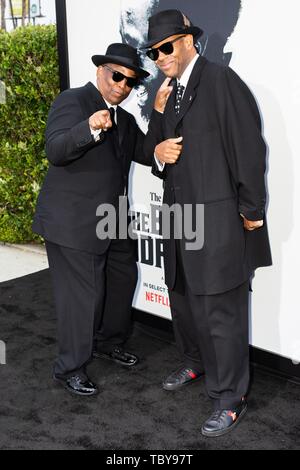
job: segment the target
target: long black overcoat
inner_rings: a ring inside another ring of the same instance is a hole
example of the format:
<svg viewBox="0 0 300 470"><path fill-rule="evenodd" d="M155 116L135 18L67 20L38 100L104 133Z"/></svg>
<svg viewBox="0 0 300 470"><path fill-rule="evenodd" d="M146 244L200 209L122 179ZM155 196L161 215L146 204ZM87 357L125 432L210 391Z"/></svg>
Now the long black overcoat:
<svg viewBox="0 0 300 470"><path fill-rule="evenodd" d="M145 143L145 153L149 156L153 154L156 144L166 139L179 136L183 136L183 149L177 164L167 165L161 174L154 164L153 173L164 179L164 203L170 206L176 203L182 207L187 203L195 208L197 204L204 206L204 243L202 249L188 250L186 246L187 239L183 236L179 243L185 275L190 288L194 294L217 294L236 287L250 277L255 268L272 264L265 212L266 198L265 176L266 162L266 146L262 136L260 115L254 98L249 89L234 71L228 67L212 63L199 56L192 72L182 101L179 116L175 115L175 85L163 115L153 110ZM165 280L169 290L173 288L176 275L176 253L174 237L171 230L171 237L164 239ZM264 226L253 231L245 231L240 213L250 220L264 220Z"/></svg>

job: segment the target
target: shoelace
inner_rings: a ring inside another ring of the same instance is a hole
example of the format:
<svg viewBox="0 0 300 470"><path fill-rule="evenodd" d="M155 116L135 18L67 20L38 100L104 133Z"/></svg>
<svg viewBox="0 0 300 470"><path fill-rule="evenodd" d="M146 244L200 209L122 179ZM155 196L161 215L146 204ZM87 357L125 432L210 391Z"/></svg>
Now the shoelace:
<svg viewBox="0 0 300 470"><path fill-rule="evenodd" d="M75 381L77 382L81 382L82 380L82 379L79 375L75 375L74 378Z"/></svg>
<svg viewBox="0 0 300 470"><path fill-rule="evenodd" d="M218 421L224 417L222 416L226 416L228 410L218 410L214 411L212 415L210 420L213 421Z"/></svg>
<svg viewBox="0 0 300 470"><path fill-rule="evenodd" d="M192 372L192 369L184 369L182 370L181 370L179 375L183 377L187 376L186 375L186 372Z"/></svg>

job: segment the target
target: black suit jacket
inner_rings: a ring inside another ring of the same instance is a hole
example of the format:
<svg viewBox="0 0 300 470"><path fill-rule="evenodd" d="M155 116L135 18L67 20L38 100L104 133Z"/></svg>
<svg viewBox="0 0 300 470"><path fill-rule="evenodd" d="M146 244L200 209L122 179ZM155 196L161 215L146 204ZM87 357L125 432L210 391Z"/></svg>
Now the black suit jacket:
<svg viewBox="0 0 300 470"><path fill-rule="evenodd" d="M266 193L264 176L265 170L266 146L261 134L261 121L255 100L245 84L234 71L227 67L212 63L199 56L191 75L181 105L180 113L177 117L174 110L175 96L175 86L163 114L153 111L149 125L149 130L145 142L145 153L150 156L153 152L156 144L168 138L183 136L183 151L176 165L166 165L162 174L154 164L153 173L164 180L164 203L169 204L204 204L204 247L195 251L186 249L186 237L180 241L183 265L188 284L194 294L215 294L234 288L249 278L255 267L271 264L271 258L265 214ZM172 237L164 240L165 273L167 286L172 289L175 281L176 263L175 241ZM251 232L244 230L240 212L251 220L264 219L264 226Z"/></svg>
<svg viewBox="0 0 300 470"><path fill-rule="evenodd" d="M118 106L117 113L119 141L117 147L113 132L103 132L104 140L99 143L95 143L90 131L88 119L92 114L107 107L100 93L91 82L83 87L67 90L61 93L54 102L49 113L46 131L46 151L50 166L38 199L33 225L33 230L48 240L64 246L99 254L105 252L110 240L99 240L96 235L96 226L100 219L96 215L97 206L104 203L118 207L118 198L124 194L127 183L130 165L133 160L140 163L151 166L153 157L145 158L143 151L143 145L144 135L138 127L133 116Z"/></svg>

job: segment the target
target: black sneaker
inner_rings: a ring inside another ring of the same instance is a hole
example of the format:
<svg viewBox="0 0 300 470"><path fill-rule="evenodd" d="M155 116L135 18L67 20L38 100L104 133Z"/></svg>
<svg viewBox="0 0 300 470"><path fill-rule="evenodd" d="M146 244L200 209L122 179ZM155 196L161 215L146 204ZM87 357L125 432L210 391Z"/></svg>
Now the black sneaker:
<svg viewBox="0 0 300 470"><path fill-rule="evenodd" d="M193 383L200 379L204 374L200 373L199 372L187 367L182 367L168 376L163 383L163 390L176 390L181 387L188 384Z"/></svg>
<svg viewBox="0 0 300 470"><path fill-rule="evenodd" d="M235 428L245 414L247 410L247 404L244 398L238 407L234 409L230 410L226 409L216 410L210 417L203 425L201 429L202 434L207 437L217 437L226 434Z"/></svg>

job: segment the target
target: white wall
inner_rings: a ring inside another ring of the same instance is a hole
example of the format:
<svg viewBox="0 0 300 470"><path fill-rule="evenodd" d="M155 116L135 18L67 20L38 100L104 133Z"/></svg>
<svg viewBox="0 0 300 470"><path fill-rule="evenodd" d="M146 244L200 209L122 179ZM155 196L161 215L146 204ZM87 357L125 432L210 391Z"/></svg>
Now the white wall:
<svg viewBox="0 0 300 470"><path fill-rule="evenodd" d="M45 17L42 19L36 19L36 24L55 24L56 22L56 13L55 0L41 0L41 14Z"/></svg>
<svg viewBox="0 0 300 470"><path fill-rule="evenodd" d="M299 149L299 133L300 75L298 22L300 17L300 2L296 0L244 0L239 22L226 47L234 53L230 65L247 83L258 100L264 120L264 134L269 147L269 160L268 183L270 198L268 215L270 236L274 263L273 267L257 270L253 285L251 331L251 343L258 347L292 359L296 362L300 360L300 311L298 297L298 282L300 266L300 249L298 243L300 239L300 223L296 204L300 202L300 184L297 186L296 177L300 174ZM99 0L88 0L84 5L84 14L81 0L67 0L68 27L71 86L79 86L90 80L94 80L95 68L90 60L91 54L104 53L108 44L120 40L119 27L120 0L111 0L108 4ZM149 170L136 165L133 177L134 194L142 181L143 193L138 201L148 205L151 188L160 195L162 184L149 175ZM142 288L136 293L135 306L162 316L168 316L168 309L164 306L146 303ZM141 266L141 283L146 280L163 287L161 269ZM135 112L135 100L131 99L126 105L129 110ZM145 124L136 116L143 129ZM127 5L132 0L126 0Z"/></svg>
<svg viewBox="0 0 300 470"><path fill-rule="evenodd" d="M40 19L39 17L35 18L35 24L37 25L54 24L56 23L56 13L55 0L41 0L41 13L42 17ZM11 16L9 3L7 0L6 5L6 19L7 17L6 23L7 31L12 31L13 29L13 22L7 18ZM18 20L18 26L20 26L22 21ZM33 21L31 18L31 25Z"/></svg>
<svg viewBox="0 0 300 470"><path fill-rule="evenodd" d="M288 0L284 2L277 0L244 0L240 17L235 30L226 46L233 53L230 65L248 84L258 100L264 121L264 134L269 147L269 160L268 183L270 198L268 214L270 237L274 264L272 268L258 270L253 283L252 310L252 341L254 345L300 361L300 309L298 297L298 286L300 267L300 223L298 208L300 193L299 176L300 172L299 151L299 134L300 130L299 119L300 89L299 32L300 2L296 0Z"/></svg>
<svg viewBox="0 0 300 470"><path fill-rule="evenodd" d="M67 11L69 54L70 72L71 86L79 86L88 81L94 81L96 69L90 59L92 55L105 53L107 46L113 42L120 42L119 27L120 0L111 0L107 3L100 0L88 0L84 2L81 0L67 0Z"/></svg>

